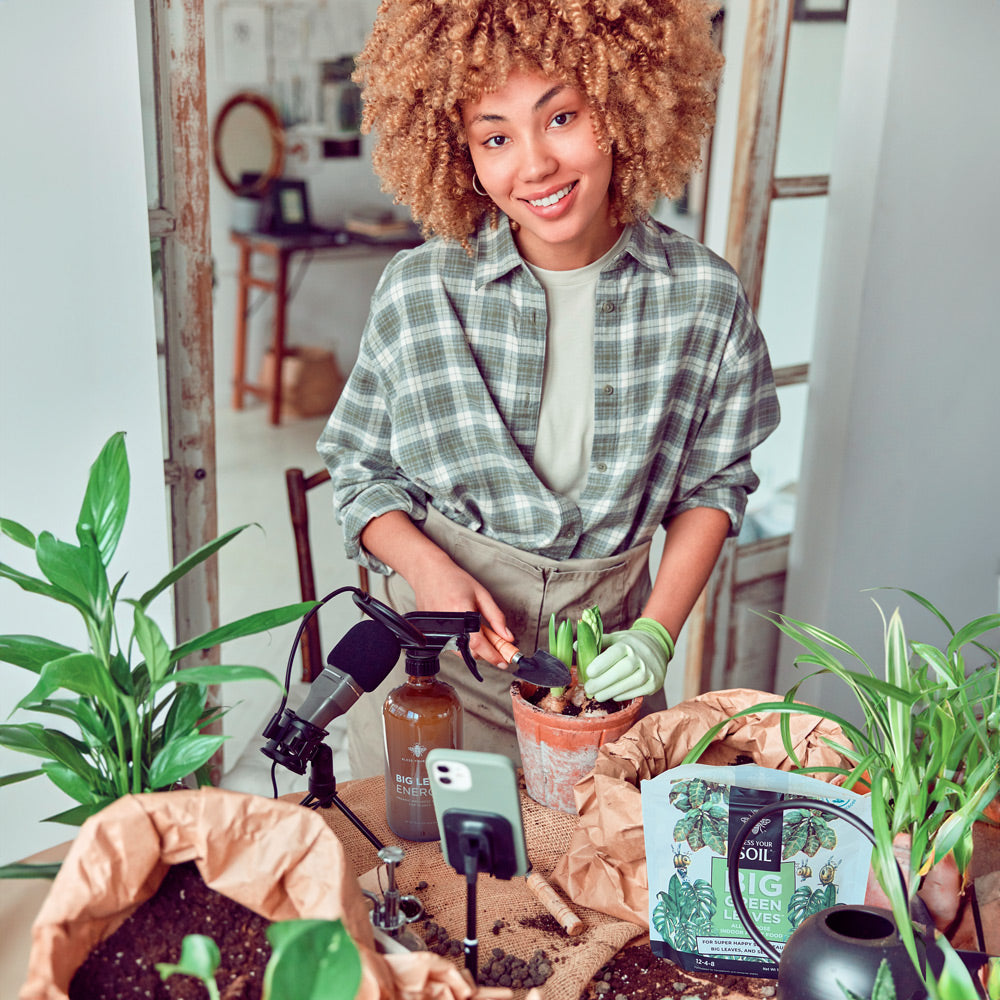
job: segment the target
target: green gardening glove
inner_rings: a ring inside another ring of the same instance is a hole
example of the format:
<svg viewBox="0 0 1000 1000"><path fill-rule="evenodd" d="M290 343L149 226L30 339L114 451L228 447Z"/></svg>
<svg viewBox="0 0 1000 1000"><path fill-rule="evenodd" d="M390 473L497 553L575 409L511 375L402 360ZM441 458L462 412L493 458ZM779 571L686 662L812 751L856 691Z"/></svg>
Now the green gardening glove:
<svg viewBox="0 0 1000 1000"><path fill-rule="evenodd" d="M630 629L604 634L601 651L588 668L584 687L587 697L602 701L611 700L624 701L662 689L667 667L674 651L674 643L666 629L658 622L649 618L639 618Z"/></svg>

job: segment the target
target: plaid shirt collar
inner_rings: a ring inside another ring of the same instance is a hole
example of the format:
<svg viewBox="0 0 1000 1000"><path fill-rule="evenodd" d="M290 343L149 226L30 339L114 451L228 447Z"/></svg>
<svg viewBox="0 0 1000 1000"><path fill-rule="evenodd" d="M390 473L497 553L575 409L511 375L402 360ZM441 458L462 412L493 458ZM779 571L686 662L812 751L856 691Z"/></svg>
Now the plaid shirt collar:
<svg viewBox="0 0 1000 1000"><path fill-rule="evenodd" d="M475 255L474 281L476 289L481 289L491 282L502 279L509 273L522 267L523 261L516 246L508 217L502 214L495 229L487 223L482 224L474 241ZM665 253L661 238L643 221L629 227L622 255L628 254L642 267L669 275L671 271L669 252Z"/></svg>

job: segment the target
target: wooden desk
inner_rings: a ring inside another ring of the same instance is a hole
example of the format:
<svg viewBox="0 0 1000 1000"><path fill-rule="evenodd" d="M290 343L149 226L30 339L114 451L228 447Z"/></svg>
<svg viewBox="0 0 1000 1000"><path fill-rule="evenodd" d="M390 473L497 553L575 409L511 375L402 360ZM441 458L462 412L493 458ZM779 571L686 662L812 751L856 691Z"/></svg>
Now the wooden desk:
<svg viewBox="0 0 1000 1000"><path fill-rule="evenodd" d="M367 243L356 240L344 244L342 234L316 233L286 235L230 232L231 239L239 249L232 407L237 411L243 408L245 394L249 392L270 401L270 423L277 426L280 422L282 385L281 380L282 361L287 352L286 343L289 262L294 254L319 252L340 259L355 259L385 254L416 245L412 240L396 243ZM271 349L274 355L275 375L273 392L246 379L246 344L249 292L252 287L275 295L275 303ZM265 277L253 272L253 259L256 253L274 260L274 277Z"/></svg>

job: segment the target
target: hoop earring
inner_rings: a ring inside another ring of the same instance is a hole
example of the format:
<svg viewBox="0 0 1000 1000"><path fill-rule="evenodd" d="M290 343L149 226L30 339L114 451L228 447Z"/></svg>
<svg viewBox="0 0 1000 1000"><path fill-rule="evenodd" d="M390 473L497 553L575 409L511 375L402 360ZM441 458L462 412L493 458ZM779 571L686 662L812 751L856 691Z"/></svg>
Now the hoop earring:
<svg viewBox="0 0 1000 1000"><path fill-rule="evenodd" d="M472 178L472 188L476 194L482 197L489 197L486 191L481 186L477 173L474 172Z"/></svg>

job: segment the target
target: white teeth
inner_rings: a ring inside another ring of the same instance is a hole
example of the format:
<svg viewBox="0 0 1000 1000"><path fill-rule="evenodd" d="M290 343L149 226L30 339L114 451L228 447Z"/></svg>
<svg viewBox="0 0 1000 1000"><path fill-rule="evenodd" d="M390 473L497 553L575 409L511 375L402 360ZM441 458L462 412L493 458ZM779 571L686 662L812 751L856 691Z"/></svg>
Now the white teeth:
<svg viewBox="0 0 1000 1000"><path fill-rule="evenodd" d="M574 185L570 184L564 188L543 199L535 200L529 200L529 204L535 207L548 207L555 204L569 193Z"/></svg>

